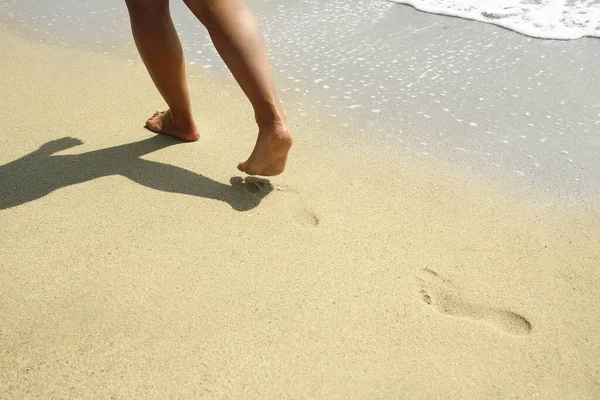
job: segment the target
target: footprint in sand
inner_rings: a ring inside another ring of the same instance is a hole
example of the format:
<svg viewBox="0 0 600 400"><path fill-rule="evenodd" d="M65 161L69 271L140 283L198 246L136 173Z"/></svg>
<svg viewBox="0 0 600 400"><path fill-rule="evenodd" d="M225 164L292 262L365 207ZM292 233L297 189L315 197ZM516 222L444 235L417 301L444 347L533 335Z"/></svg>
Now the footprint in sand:
<svg viewBox="0 0 600 400"><path fill-rule="evenodd" d="M230 180L231 186L233 190L229 191L227 201L235 210L242 211L247 211L257 207L266 196L274 190L273 186L269 180L255 177L248 177L244 179L241 177L232 177Z"/></svg>
<svg viewBox="0 0 600 400"><path fill-rule="evenodd" d="M294 223L299 226L307 228L312 228L317 227L320 223L319 217L314 213L303 206L299 193L295 190L287 186L281 185L274 187L271 182L267 179L251 176L244 178L238 177L234 177L230 179L230 183L235 190L230 203L234 209L241 211L246 211L255 207L270 193L275 190L283 194L282 198L288 198L284 202L280 203L281 206L294 210L290 215Z"/></svg>
<svg viewBox="0 0 600 400"><path fill-rule="evenodd" d="M462 295L459 290L455 289L449 281L443 279L435 272L428 269L424 269L416 276L417 286L423 301L434 308L441 313L461 318L468 319L485 323L508 333L516 335L526 335L530 333L532 329L531 323L524 317L516 313L506 310L497 309L483 305L471 304L462 299Z"/></svg>
<svg viewBox="0 0 600 400"><path fill-rule="evenodd" d="M270 193L274 189L272 183L267 179L260 178L254 177L248 177L243 181L243 185L245 190L253 194Z"/></svg>
<svg viewBox="0 0 600 400"><path fill-rule="evenodd" d="M320 221L318 217L313 213L305 209L303 209L296 213L295 218L296 223L302 226L309 227L315 227L319 225Z"/></svg>
<svg viewBox="0 0 600 400"><path fill-rule="evenodd" d="M287 186L281 185L276 187L277 191L287 195L293 195L293 196L298 204L296 207L298 209L294 213L292 218L295 223L299 226L308 228L312 228L317 227L320 223L320 218L313 212L304 207L301 203L299 195L297 191Z"/></svg>

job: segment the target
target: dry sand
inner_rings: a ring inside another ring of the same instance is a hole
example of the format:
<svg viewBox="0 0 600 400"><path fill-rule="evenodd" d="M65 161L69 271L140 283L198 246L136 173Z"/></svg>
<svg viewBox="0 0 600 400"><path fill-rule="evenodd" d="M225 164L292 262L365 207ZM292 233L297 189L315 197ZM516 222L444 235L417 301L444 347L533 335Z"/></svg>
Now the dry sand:
<svg viewBox="0 0 600 400"><path fill-rule="evenodd" d="M569 210L533 199L516 199L491 183L460 170L443 169L405 153L392 152L322 124L303 123L290 114L296 141L286 173L269 181L243 180L234 166L251 151L255 134L249 107L232 81L193 80L191 90L203 136L198 143L184 145L141 129L144 119L163 104L143 69L109 57L31 43L2 31L0 53L1 88L0 169L0 398L9 398L355 398L490 398L591 399L600 397L599 213Z"/></svg>

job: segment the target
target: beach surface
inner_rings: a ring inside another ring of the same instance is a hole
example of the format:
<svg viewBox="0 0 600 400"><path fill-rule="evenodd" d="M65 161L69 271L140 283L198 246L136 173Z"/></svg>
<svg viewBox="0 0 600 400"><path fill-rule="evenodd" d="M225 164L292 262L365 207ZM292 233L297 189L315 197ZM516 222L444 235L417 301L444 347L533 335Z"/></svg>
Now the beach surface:
<svg viewBox="0 0 600 400"><path fill-rule="evenodd" d="M0 30L0 107L4 113L0 130L0 392L2 398L340 398L521 398L592 399L600 397L600 269L598 198L588 197L584 207L570 207L532 192L519 196L495 181L456 165L438 164L432 159L364 137L386 126L362 126L363 135L324 119L305 119L292 107L287 109L296 141L285 174L268 180L242 177L234 167L251 152L256 133L250 108L230 76L218 78L197 72L190 89L202 135L199 143L183 143L143 130L143 121L163 104L143 67L120 58L31 41ZM282 96L287 105L298 101L299 94L289 90Z"/></svg>

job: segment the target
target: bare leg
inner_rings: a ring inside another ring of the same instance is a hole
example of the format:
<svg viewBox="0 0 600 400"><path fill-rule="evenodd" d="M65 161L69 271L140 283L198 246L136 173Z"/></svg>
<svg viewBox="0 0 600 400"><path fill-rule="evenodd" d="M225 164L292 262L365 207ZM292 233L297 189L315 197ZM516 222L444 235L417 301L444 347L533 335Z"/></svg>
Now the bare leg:
<svg viewBox="0 0 600 400"><path fill-rule="evenodd" d="M184 0L190 9L206 27L216 48L253 106L259 130L256 146L247 161L239 164L238 169L249 174L273 176L280 174L284 170L288 152L292 144L292 137L282 108L277 96L270 66L258 25L250 11L241 0Z"/></svg>
<svg viewBox="0 0 600 400"><path fill-rule="evenodd" d="M185 141L196 141L199 137L199 133L192 116L185 71L185 65L181 45L170 16L168 0L125 0L129 11L134 39L143 61L151 77L170 109L166 111L158 111L146 122L146 127L155 132L171 135Z"/></svg>

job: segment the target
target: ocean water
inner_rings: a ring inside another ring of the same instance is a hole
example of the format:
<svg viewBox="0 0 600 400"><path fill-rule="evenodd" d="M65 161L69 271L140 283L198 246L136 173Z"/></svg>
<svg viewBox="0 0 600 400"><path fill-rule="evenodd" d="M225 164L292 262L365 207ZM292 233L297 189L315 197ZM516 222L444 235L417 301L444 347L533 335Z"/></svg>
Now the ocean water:
<svg viewBox="0 0 600 400"><path fill-rule="evenodd" d="M494 25L416 11L413 7L382 0L247 0L261 26L281 96L288 110L318 129L321 121L336 125L342 134L358 139L375 140L399 154L407 152L428 158L442 166L459 166L498 181L516 193L543 192L545 199L575 206L597 203L600 198L600 77L597 73L600 43L596 37L565 41L535 39ZM126 9L123 0L55 0L42 2L30 0L0 0L0 21L6 28L32 39L62 46L77 46L142 65L131 37ZM203 27L180 1L172 0L172 14L185 51L190 80L200 79L207 73L219 75L228 73ZM230 87L223 90L223 96L240 89ZM162 105L147 104L149 112Z"/></svg>
<svg viewBox="0 0 600 400"><path fill-rule="evenodd" d="M577 39L585 36L600 37L600 0L390 0L398 3L410 5L421 11L457 17L494 24L532 37L550 39Z"/></svg>
<svg viewBox="0 0 600 400"><path fill-rule="evenodd" d="M548 39L578 39L585 36L600 37L600 0L390 0L398 3L410 5L421 11L463 18L497 25L532 37Z"/></svg>

